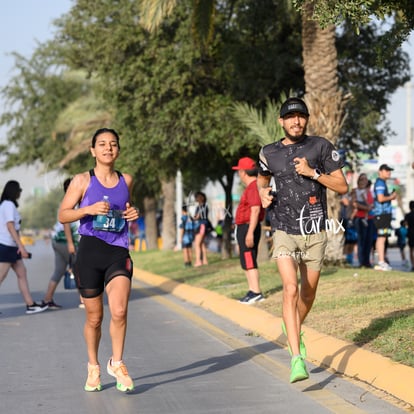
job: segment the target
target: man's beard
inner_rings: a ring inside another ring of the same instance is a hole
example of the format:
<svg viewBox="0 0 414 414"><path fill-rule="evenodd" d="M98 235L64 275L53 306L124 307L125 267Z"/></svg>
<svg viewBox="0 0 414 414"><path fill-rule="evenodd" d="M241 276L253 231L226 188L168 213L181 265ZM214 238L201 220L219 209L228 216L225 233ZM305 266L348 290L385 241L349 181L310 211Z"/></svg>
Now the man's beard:
<svg viewBox="0 0 414 414"><path fill-rule="evenodd" d="M303 133L299 136L294 136L290 135L288 131L283 127L283 129L285 133L285 137L289 139L289 140L293 142L297 142L301 141L304 137L306 133L306 126L303 130Z"/></svg>

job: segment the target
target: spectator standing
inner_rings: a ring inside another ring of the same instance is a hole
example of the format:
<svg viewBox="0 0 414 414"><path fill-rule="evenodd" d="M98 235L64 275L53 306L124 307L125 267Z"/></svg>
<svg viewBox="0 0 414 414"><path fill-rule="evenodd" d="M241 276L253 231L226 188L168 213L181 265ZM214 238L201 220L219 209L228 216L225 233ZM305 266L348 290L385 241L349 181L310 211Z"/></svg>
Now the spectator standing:
<svg viewBox="0 0 414 414"><path fill-rule="evenodd" d="M261 222L264 217L265 211L262 207L260 198L257 187L257 180L258 170L255 161L247 156L239 160L237 166L231 167L238 172L241 181L245 187L238 206L235 217L236 231L236 237L239 247L239 254L241 266L246 275L248 286L248 292L239 302L246 304L252 304L264 300L260 287L259 272L257 262L258 246L259 246L261 231Z"/></svg>
<svg viewBox="0 0 414 414"><path fill-rule="evenodd" d="M135 248L135 243L138 238L138 226L137 221L133 221L129 223L129 241L130 245L129 248L130 250L134 250Z"/></svg>
<svg viewBox="0 0 414 414"><path fill-rule="evenodd" d="M145 219L144 215L140 215L137 220L138 230L139 250L140 252L141 250L142 252L144 243L145 243L145 248L148 249L148 246L146 236L146 232Z"/></svg>
<svg viewBox="0 0 414 414"><path fill-rule="evenodd" d="M54 253L54 271L49 281L47 290L42 303L47 305L48 309L57 310L62 308L62 306L55 303L53 296L59 283L66 271L70 262L74 262L77 247L79 240L78 228L79 222L61 224L58 220L54 227L52 239L52 246ZM63 188L65 194L72 178L69 178L64 181Z"/></svg>
<svg viewBox="0 0 414 414"><path fill-rule="evenodd" d="M184 262L184 267L192 267L192 245L194 238L194 227L193 222L187 210L187 206L182 206L182 213L180 227L180 239L182 247Z"/></svg>
<svg viewBox="0 0 414 414"><path fill-rule="evenodd" d="M379 168L378 175L374 185L374 212L375 216L374 221L377 231L377 237L375 249L378 256L378 263L375 267L375 270L389 271L393 268L385 261L386 242L391 233L392 208L391 201L396 199L397 197L395 190L390 193L388 189L386 181L391 177L391 173L394 169L386 164L382 164Z"/></svg>
<svg viewBox="0 0 414 414"><path fill-rule="evenodd" d="M208 208L206 195L202 192L198 191L200 192L196 192L195 197L197 204L193 219L195 223L195 236L194 240L195 254L195 260L194 267L198 267L204 265L208 265L207 250L205 242L205 238L207 234L207 227L209 222L208 217L209 210Z"/></svg>
<svg viewBox="0 0 414 414"><path fill-rule="evenodd" d="M341 218L343 225L345 229L345 235L344 248L343 250L346 262L348 264L352 266L354 257L355 247L357 243L357 233L356 229L354 225L353 217L354 209L352 205L352 194L353 193L349 192L341 197Z"/></svg>
<svg viewBox="0 0 414 414"><path fill-rule="evenodd" d="M119 136L113 129L103 128L96 131L93 136L90 151L95 160L95 167L89 171L78 174L72 180L60 206L58 218L63 224L80 220L79 233L81 237L79 244L75 266L75 274L79 290L84 302L86 319L84 327L84 333L88 358L88 376L84 387L85 391L101 391L100 368L98 353L101 336L103 316L103 295L106 290L111 318L109 324L112 346L112 355L109 359L106 368L108 374L116 378L116 388L124 393L134 389L134 384L122 359L124 350L127 325L128 304L131 288L133 266L129 252L128 222L138 219L138 210L130 204L130 193L132 186L132 177L115 170L115 162L120 154Z"/></svg>
<svg viewBox="0 0 414 414"><path fill-rule="evenodd" d="M361 173L357 180L357 188L353 190L353 199L352 203L354 207L354 224L357 231L357 248L359 267L372 268L370 260L375 230L376 232L372 214L370 214L374 204L374 199L370 187L368 178L365 173Z"/></svg>
<svg viewBox="0 0 414 414"><path fill-rule="evenodd" d="M400 227L395 230L395 233L397 237L397 245L400 251L401 258L403 267L408 268L409 266L408 261L406 258L405 252L405 248L407 244L407 240L408 230L407 223L405 220L401 220L400 223Z"/></svg>
<svg viewBox="0 0 414 414"><path fill-rule="evenodd" d="M259 156L259 165L258 186L263 208L269 208L271 225L274 230L272 258L276 260L283 286L283 321L282 328L287 334L289 351L292 356L290 382L294 382L307 379L309 375L305 364L306 352L301 327L314 302L327 242L326 226L327 212L326 188L344 195L349 189L342 170L344 163L334 146L326 138L305 135L309 117L308 109L304 101L298 98L288 98L281 106L279 121L286 136L279 141L262 147ZM269 184L273 176L276 188L274 192ZM299 289L297 272L299 268L300 274L300 287Z"/></svg>
<svg viewBox="0 0 414 414"><path fill-rule="evenodd" d="M411 271L414 271L414 200L413 200L409 202L409 210L410 210L405 216L405 220L407 224L408 230L407 237L408 239L409 253L411 265Z"/></svg>
<svg viewBox="0 0 414 414"><path fill-rule="evenodd" d="M22 259L28 259L30 256L20 238L21 217L17 207L19 206L18 201L22 191L19 183L14 180L10 180L6 184L3 190L0 201L0 285L5 279L10 269L13 269L17 277L18 286L26 304L26 314L32 314L45 311L48 307L46 304L39 304L34 301L30 293L25 264Z"/></svg>
<svg viewBox="0 0 414 414"><path fill-rule="evenodd" d="M214 229L215 233L216 233L217 247L217 251L221 253L223 234L223 229L224 221L223 219L219 219Z"/></svg>

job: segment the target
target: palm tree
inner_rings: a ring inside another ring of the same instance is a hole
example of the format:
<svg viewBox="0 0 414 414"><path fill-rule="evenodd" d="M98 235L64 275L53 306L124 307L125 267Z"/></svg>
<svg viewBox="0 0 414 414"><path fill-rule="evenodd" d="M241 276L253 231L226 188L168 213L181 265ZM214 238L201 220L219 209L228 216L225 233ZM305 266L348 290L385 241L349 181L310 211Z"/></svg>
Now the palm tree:
<svg viewBox="0 0 414 414"><path fill-rule="evenodd" d="M277 141L283 136L283 129L278 121L278 117L274 115L279 113L282 102L286 100L286 96L283 92L280 98L280 102L274 102L270 100L267 101L266 106L263 112L248 104L243 102L236 102L233 106L233 114L237 120L247 128L251 134L257 137L261 146Z"/></svg>
<svg viewBox="0 0 414 414"><path fill-rule="evenodd" d="M264 111L262 112L251 106L246 103L239 102L234 104L233 109L233 114L238 121L247 128L252 135L258 138L259 144L262 146L279 140L283 135L283 130L276 115L280 112L281 103L287 98L283 92L279 103L268 100ZM259 261L267 261L269 257L269 251L266 239L266 232L262 231L259 245L258 258Z"/></svg>
<svg viewBox="0 0 414 414"><path fill-rule="evenodd" d="M79 82L85 83L86 94L70 104L65 110L60 113L55 126L55 134L65 134L68 138L65 144L66 154L63 159L59 162L59 168L67 168L69 164L80 156L88 153L91 141L91 137L96 129L106 126L110 127L113 122L115 117L112 108L105 108L88 86L88 82L84 76L77 74ZM143 202L145 217L147 249L158 249L157 206L155 197L145 196ZM171 248L175 245L175 221L171 227L174 233L163 235L164 245ZM166 201L171 199L171 184L174 189L174 182L162 182L163 197ZM166 203L164 216L174 218L174 203ZM134 188L131 192L135 193Z"/></svg>
<svg viewBox="0 0 414 414"><path fill-rule="evenodd" d="M215 10L216 0L193 0L193 6L192 10L193 18L193 31L194 37L199 43L202 49L204 49L211 39L213 34L213 25ZM151 32L155 31L164 19L172 13L177 4L177 0L141 0L141 9L142 13L140 21L144 28Z"/></svg>
<svg viewBox="0 0 414 414"><path fill-rule="evenodd" d="M302 50L305 78L305 98L311 114L308 132L312 134L323 136L335 144L337 140L345 118L345 106L351 96L340 90L338 85L337 54L335 42L335 25L330 25L323 29L318 22L312 19L314 12L314 1L306 0L302 7ZM176 4L176 0L142 0L142 25L153 32L162 21L165 16L171 14ZM193 0L193 15L197 24L196 29L200 28L198 38L207 42L211 35L215 1L211 0L206 1ZM327 252L327 261L332 262L339 262L342 258L343 235L340 231L337 235L332 235ZM329 218L339 218L339 198L335 193L328 191Z"/></svg>
<svg viewBox="0 0 414 414"><path fill-rule="evenodd" d="M302 9L302 51L305 79L305 99L311 114L307 131L311 134L323 136L336 145L345 117L345 105L351 97L338 88L338 67L337 52L335 44L335 25L330 25L323 29L316 21L312 20L314 4L312 1L306 1ZM330 232L326 258L330 262L339 262L342 258L343 233L339 231L336 235ZM340 200L337 194L328 189L328 213L330 218L340 218Z"/></svg>

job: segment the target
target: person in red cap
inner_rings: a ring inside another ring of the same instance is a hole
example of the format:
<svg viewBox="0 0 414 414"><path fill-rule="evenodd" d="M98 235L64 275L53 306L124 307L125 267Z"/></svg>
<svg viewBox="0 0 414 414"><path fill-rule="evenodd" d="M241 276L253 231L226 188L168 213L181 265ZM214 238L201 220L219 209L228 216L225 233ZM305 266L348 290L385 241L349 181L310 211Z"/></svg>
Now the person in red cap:
<svg viewBox="0 0 414 414"><path fill-rule="evenodd" d="M264 300L260 287L257 260L257 255L261 232L260 222L264 219L264 210L261 205L261 202L257 187L257 167L255 161L249 157L245 157L240 159L237 166L231 167L238 172L242 184L246 187L240 199L235 218L236 230L236 236L239 247L240 262L243 270L245 270L248 286L248 293L239 301L244 304L252 304Z"/></svg>
<svg viewBox="0 0 414 414"><path fill-rule="evenodd" d="M284 138L261 148L259 156L258 188L263 207L268 209L269 218L273 232L273 245L272 258L276 261L283 285L283 302L282 306L283 320L282 329L288 338L288 349L291 355L291 368L290 383L307 379L309 375L305 364L306 352L301 327L315 300L317 287L327 244L327 231L331 227L327 223L327 188L340 194L345 194L349 189L342 169L344 163L333 144L323 137L306 135L309 116L308 108L302 99L291 97L283 103L280 110L279 123L284 131ZM298 280L298 269L300 274L300 287ZM270 185L273 177L274 187Z"/></svg>

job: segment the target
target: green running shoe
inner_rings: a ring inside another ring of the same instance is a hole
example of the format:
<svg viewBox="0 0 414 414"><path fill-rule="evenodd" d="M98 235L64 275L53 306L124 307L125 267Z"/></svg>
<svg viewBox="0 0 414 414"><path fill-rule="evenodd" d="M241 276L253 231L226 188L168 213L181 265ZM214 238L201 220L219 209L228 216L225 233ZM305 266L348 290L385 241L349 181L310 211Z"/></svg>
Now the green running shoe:
<svg viewBox="0 0 414 414"><path fill-rule="evenodd" d="M301 332L300 335L300 353L303 358L306 359L307 355L306 347L303 340L304 332ZM282 325L281 325L283 333L284 333L287 338L287 334L286 327L284 321L282 321ZM289 354L292 356L292 352L290 347L289 342L287 342Z"/></svg>
<svg viewBox="0 0 414 414"><path fill-rule="evenodd" d="M291 363L291 368L290 383L292 383L303 380L308 379L309 377L304 360L301 356L296 356L298 357L293 357Z"/></svg>

